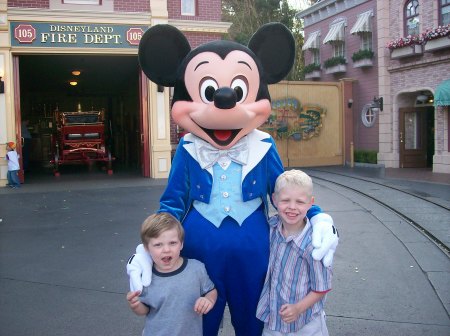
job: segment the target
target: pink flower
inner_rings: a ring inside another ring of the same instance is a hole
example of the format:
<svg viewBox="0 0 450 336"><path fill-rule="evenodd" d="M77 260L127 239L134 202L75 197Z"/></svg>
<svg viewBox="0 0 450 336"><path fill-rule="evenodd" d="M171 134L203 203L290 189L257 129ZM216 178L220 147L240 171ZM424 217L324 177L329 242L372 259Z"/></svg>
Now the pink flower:
<svg viewBox="0 0 450 336"><path fill-rule="evenodd" d="M425 41L431 40L450 35L450 24L449 24L445 26L439 26L436 28L429 28L423 33L421 35L422 40Z"/></svg>
<svg viewBox="0 0 450 336"><path fill-rule="evenodd" d="M419 35L409 35L406 37L400 37L391 41L387 44L387 48L391 49L391 50L408 46L415 44L423 44L427 41L443 37L450 35L450 24L444 26L439 26L436 28L429 28L424 32Z"/></svg>
<svg viewBox="0 0 450 336"><path fill-rule="evenodd" d="M415 44L419 44L421 43L421 39L416 35L409 35L406 37L401 37L393 40L388 43L387 47L392 50L395 49L404 47L409 46Z"/></svg>

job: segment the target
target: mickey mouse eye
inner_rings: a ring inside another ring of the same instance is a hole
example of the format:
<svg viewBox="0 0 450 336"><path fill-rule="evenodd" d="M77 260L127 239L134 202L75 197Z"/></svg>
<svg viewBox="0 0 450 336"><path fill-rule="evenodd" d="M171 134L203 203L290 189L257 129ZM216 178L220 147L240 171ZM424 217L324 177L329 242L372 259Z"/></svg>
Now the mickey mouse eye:
<svg viewBox="0 0 450 336"><path fill-rule="evenodd" d="M201 84L200 89L200 95L203 102L207 104L213 102L214 96L214 94L218 88L218 86L217 82L210 78L206 78Z"/></svg>
<svg viewBox="0 0 450 336"><path fill-rule="evenodd" d="M248 85L246 80L240 77L234 79L231 85L231 88L235 91L237 98L237 103L241 103L242 102L246 99L248 92Z"/></svg>

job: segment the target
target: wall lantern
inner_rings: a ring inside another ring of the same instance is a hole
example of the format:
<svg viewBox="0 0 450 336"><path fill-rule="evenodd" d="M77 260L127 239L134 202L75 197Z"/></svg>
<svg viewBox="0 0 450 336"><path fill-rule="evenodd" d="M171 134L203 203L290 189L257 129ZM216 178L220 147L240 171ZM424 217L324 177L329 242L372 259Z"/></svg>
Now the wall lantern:
<svg viewBox="0 0 450 336"><path fill-rule="evenodd" d="M373 99L372 106L373 109L379 109L379 111L383 111L383 97L379 97L379 98L374 97Z"/></svg>
<svg viewBox="0 0 450 336"><path fill-rule="evenodd" d="M348 108L351 108L353 104L353 99L349 98L351 99L348 99Z"/></svg>
<svg viewBox="0 0 450 336"><path fill-rule="evenodd" d="M0 94L6 93L5 92L5 85L3 79L2 81L2 77L0 77Z"/></svg>

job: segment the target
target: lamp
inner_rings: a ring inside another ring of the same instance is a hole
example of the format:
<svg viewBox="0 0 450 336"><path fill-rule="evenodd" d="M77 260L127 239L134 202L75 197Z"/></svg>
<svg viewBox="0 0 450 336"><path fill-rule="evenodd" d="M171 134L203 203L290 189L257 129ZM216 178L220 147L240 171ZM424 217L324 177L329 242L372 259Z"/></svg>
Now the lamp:
<svg viewBox="0 0 450 336"><path fill-rule="evenodd" d="M69 84L72 86L75 86L79 83L75 80L71 80L70 82L69 80Z"/></svg>
<svg viewBox="0 0 450 336"><path fill-rule="evenodd" d="M423 104L427 102L428 100L428 96L424 94L419 94L416 98L416 103Z"/></svg>
<svg viewBox="0 0 450 336"><path fill-rule="evenodd" d="M421 106L433 104L434 100L434 98L432 94L431 93L427 93L421 92L420 94L416 96L415 105L416 106Z"/></svg>
<svg viewBox="0 0 450 336"><path fill-rule="evenodd" d="M383 97L376 98L375 96L374 96L372 104L372 108L377 108L381 111L383 111Z"/></svg>
<svg viewBox="0 0 450 336"><path fill-rule="evenodd" d="M6 93L5 92L5 91L4 80L3 82L1 75L0 77L0 94Z"/></svg>
<svg viewBox="0 0 450 336"><path fill-rule="evenodd" d="M348 108L351 108L353 104L353 99L349 98L351 99L348 99Z"/></svg>
<svg viewBox="0 0 450 336"><path fill-rule="evenodd" d="M73 70L71 73L73 74L71 75L78 76L81 74L81 71L78 70Z"/></svg>

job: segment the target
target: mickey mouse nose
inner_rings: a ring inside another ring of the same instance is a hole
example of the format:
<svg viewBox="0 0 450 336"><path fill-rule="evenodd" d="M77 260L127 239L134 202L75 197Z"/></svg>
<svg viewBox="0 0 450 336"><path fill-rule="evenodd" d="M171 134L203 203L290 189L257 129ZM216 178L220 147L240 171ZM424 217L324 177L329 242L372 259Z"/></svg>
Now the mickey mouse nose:
<svg viewBox="0 0 450 336"><path fill-rule="evenodd" d="M236 106L237 97L235 91L229 87L223 87L216 90L216 91L214 95L214 104L217 108L224 109L230 109Z"/></svg>

